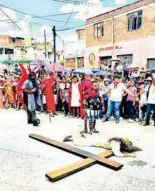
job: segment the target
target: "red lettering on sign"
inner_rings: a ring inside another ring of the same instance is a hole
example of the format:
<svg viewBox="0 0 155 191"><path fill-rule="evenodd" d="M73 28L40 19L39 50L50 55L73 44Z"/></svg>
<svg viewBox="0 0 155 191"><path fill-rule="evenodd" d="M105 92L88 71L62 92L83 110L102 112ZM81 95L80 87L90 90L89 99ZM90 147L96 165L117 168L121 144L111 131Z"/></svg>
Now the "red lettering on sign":
<svg viewBox="0 0 155 191"><path fill-rule="evenodd" d="M109 46L111 47L99 48L99 52L111 50L116 49L121 49L121 47L117 46Z"/></svg>

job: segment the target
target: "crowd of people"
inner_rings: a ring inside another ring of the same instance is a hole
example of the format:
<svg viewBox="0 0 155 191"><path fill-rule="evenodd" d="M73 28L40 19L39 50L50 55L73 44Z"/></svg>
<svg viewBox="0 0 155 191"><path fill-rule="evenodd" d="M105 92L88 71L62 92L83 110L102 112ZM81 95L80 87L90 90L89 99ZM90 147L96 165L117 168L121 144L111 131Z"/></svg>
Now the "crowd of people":
<svg viewBox="0 0 155 191"><path fill-rule="evenodd" d="M40 122L36 117L36 111L48 113L51 117L55 117L59 112L63 112L65 117L80 118L84 119L84 133L99 133L96 129L96 120L100 119L104 122L108 121L111 117L115 119L118 124L121 118L126 120L130 123L137 121L146 126L150 125L150 119L153 119L155 127L155 76L151 70L144 71L136 68L124 75L120 71L116 71L107 76L99 75L93 75L88 73L82 74L72 72L70 75L66 72L47 72L44 66L33 70L29 67L27 71L22 64L17 64L14 72L5 71L0 74L0 109L6 109L13 108L17 110L26 110L27 114L28 123L32 123L33 125L38 126ZM89 129L87 127L89 123Z"/></svg>

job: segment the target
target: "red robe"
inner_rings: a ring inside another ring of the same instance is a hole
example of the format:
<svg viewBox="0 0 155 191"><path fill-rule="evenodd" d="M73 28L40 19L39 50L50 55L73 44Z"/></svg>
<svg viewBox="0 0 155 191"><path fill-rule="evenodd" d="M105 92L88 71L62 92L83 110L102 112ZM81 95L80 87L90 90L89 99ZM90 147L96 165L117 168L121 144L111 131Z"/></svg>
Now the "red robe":
<svg viewBox="0 0 155 191"><path fill-rule="evenodd" d="M0 88L0 109L4 108L3 101L3 88ZM4 87L2 86L4 86L4 81L2 80L0 80L0 86Z"/></svg>
<svg viewBox="0 0 155 191"><path fill-rule="evenodd" d="M81 84L79 82L78 87L80 95L80 101L79 99L80 105L80 113L82 119L84 114L83 113L83 88ZM69 109L71 112L71 106L72 92L72 83L69 89Z"/></svg>
<svg viewBox="0 0 155 191"><path fill-rule="evenodd" d="M16 90L18 99L18 103L23 103L22 90L21 89L24 83L28 78L28 76L26 70L22 64L19 64L20 67L22 72L22 75L16 87Z"/></svg>
<svg viewBox="0 0 155 191"><path fill-rule="evenodd" d="M40 88L42 92L45 88L45 93L47 105L47 108L49 112L55 112L56 108L55 107L54 100L53 91L52 87L54 82L54 78L50 77L52 78L45 80L44 79L40 85Z"/></svg>

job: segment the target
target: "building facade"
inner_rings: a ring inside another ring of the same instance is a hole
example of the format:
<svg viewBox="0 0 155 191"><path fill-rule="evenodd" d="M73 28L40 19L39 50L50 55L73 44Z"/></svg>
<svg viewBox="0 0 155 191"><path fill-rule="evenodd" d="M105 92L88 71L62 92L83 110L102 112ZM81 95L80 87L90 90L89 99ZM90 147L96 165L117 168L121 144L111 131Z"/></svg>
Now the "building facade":
<svg viewBox="0 0 155 191"><path fill-rule="evenodd" d="M99 67L105 65L111 64L112 61L116 60L121 62L125 66L129 65L133 63L140 65L146 68L155 68L155 0L142 0L129 5L124 6L106 13L87 19L86 24L86 43L85 64L86 66L90 65L94 67Z"/></svg>
<svg viewBox="0 0 155 191"><path fill-rule="evenodd" d="M81 41L77 40L79 41L72 41L64 42L64 63L65 67L73 69L77 68L81 68L84 67L84 62L85 46L85 41Z"/></svg>
<svg viewBox="0 0 155 191"><path fill-rule="evenodd" d="M81 40L85 41L86 39L86 30L84 29L77 29L76 32L78 36L78 39Z"/></svg>
<svg viewBox="0 0 155 191"><path fill-rule="evenodd" d="M53 47L51 43L49 42L46 43L46 59L45 56L45 43L39 43L35 40L29 37L25 38L17 37L13 37L6 35L0 35L0 61L11 61L28 60L47 59L51 60L52 61L54 60ZM57 61L58 62L60 56L58 52L56 57Z"/></svg>

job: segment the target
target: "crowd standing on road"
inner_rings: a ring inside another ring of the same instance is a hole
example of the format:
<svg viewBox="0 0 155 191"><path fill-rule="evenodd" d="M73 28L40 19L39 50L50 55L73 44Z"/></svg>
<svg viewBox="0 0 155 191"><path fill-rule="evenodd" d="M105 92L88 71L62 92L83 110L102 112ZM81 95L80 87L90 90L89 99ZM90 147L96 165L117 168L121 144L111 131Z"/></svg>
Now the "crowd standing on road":
<svg viewBox="0 0 155 191"><path fill-rule="evenodd" d="M51 117L55 117L60 112L64 112L64 117L80 118L84 119L84 133L99 133L96 129L96 120L100 119L104 122L108 121L112 116L118 124L122 118L128 121L126 122L132 123L136 121L146 126L150 125L150 120L152 119L155 127L155 79L154 72L150 70L145 71L142 69L135 68L123 74L116 70L112 73L107 72L107 74L86 73L76 73L73 71L69 74L66 72L47 72L44 66L43 66L36 70L30 69L30 66L27 71L22 64L17 64L13 73L6 70L0 74L0 109L6 109L13 108L17 110L26 110L27 114L27 122L36 126L39 126L40 120L36 118L36 111L48 113Z"/></svg>

